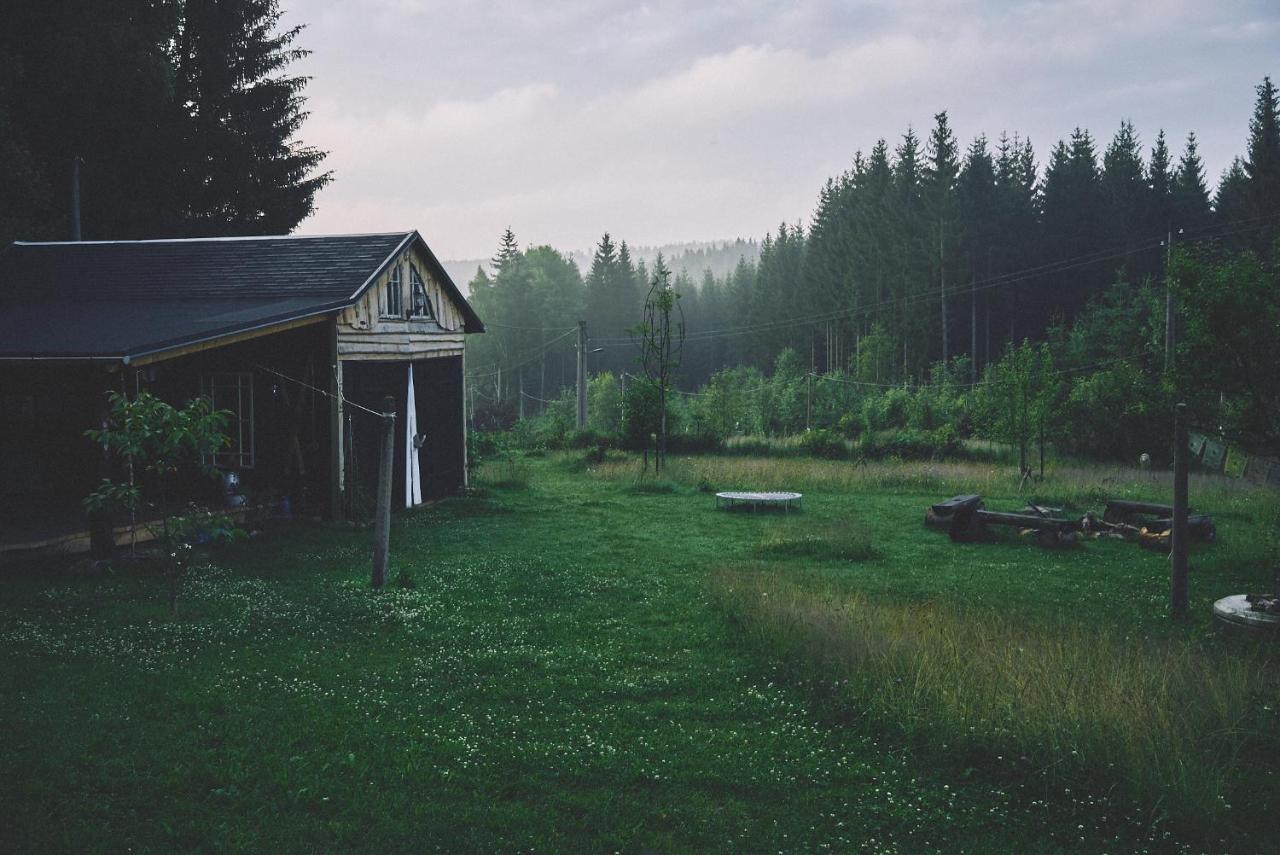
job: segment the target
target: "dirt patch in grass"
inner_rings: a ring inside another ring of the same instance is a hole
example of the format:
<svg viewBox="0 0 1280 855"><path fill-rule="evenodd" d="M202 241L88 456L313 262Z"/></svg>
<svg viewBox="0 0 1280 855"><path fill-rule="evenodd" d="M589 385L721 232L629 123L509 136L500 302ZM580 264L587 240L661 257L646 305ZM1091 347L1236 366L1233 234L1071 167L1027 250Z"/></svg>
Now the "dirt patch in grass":
<svg viewBox="0 0 1280 855"><path fill-rule="evenodd" d="M764 531L754 548L756 557L781 559L798 558L822 560L859 561L871 559L875 554L869 533L858 524L828 524L819 526L788 521L771 526Z"/></svg>

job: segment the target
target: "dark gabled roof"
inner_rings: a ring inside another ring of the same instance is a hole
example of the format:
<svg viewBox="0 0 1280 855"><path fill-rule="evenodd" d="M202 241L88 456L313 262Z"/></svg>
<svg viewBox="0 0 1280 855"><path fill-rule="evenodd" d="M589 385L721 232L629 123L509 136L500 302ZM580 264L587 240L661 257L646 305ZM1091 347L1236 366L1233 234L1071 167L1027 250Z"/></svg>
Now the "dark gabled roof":
<svg viewBox="0 0 1280 855"><path fill-rule="evenodd" d="M342 309L356 301L399 252L413 244L421 250L435 278L461 308L465 332L483 332L483 324L417 231L366 235L260 237L104 242L16 243L0 252L0 315L5 329L0 335L0 358L72 358L126 359Z"/></svg>

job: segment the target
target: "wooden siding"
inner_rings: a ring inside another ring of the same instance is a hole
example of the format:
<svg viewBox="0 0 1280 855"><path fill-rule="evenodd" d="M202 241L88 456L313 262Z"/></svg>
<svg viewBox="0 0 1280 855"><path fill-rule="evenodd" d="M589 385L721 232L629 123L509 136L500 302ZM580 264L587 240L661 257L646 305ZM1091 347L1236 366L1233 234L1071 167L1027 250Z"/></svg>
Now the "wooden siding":
<svg viewBox="0 0 1280 855"><path fill-rule="evenodd" d="M403 251L355 304L339 312L336 319L338 357L342 360L392 360L451 356L459 356L463 351L463 317L458 307L431 274L425 259L411 246ZM412 306L410 263L415 267L425 284L428 298L437 318L433 320L383 317L385 293L393 269L400 268L401 305L407 310Z"/></svg>

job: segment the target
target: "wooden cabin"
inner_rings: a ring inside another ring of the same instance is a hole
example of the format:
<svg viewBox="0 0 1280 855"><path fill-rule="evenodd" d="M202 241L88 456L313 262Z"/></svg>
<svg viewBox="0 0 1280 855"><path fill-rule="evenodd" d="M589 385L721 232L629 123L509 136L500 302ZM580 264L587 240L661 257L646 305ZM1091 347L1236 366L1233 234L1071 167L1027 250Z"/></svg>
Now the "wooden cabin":
<svg viewBox="0 0 1280 855"><path fill-rule="evenodd" d="M108 391L134 395L146 390L178 405L200 394L231 414L227 430L232 442L210 462L237 474L250 507L345 519L365 519L373 512L383 400L390 395L397 415L393 497L406 507L455 493L466 485L464 335L483 332L483 324L422 238L413 231L370 235L260 237L108 242L13 243L0 255L0 526L0 551L52 546L71 550L87 546L87 523L79 501L102 479L106 462L84 432L102 423ZM211 507L223 499L216 484L203 484Z"/></svg>

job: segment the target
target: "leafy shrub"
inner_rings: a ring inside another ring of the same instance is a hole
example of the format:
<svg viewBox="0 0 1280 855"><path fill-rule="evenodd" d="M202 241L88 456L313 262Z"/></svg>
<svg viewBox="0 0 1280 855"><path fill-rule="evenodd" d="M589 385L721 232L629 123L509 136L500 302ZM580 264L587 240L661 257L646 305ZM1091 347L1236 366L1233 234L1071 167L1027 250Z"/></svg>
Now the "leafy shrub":
<svg viewBox="0 0 1280 855"><path fill-rule="evenodd" d="M800 441L801 445L809 455L818 458L836 460L846 458L848 451L843 439L834 432L820 428L806 431L802 436Z"/></svg>
<svg viewBox="0 0 1280 855"><path fill-rule="evenodd" d="M589 428L585 430L573 430L568 433L564 442L567 448L578 450L583 449L597 449L602 451L611 448L614 442L612 437Z"/></svg>
<svg viewBox="0 0 1280 855"><path fill-rule="evenodd" d="M927 460L958 456L962 450L962 444L951 426L945 425L935 430L925 431L906 429L893 431L881 436L866 433L857 446L857 453L866 459L895 458L903 460Z"/></svg>

